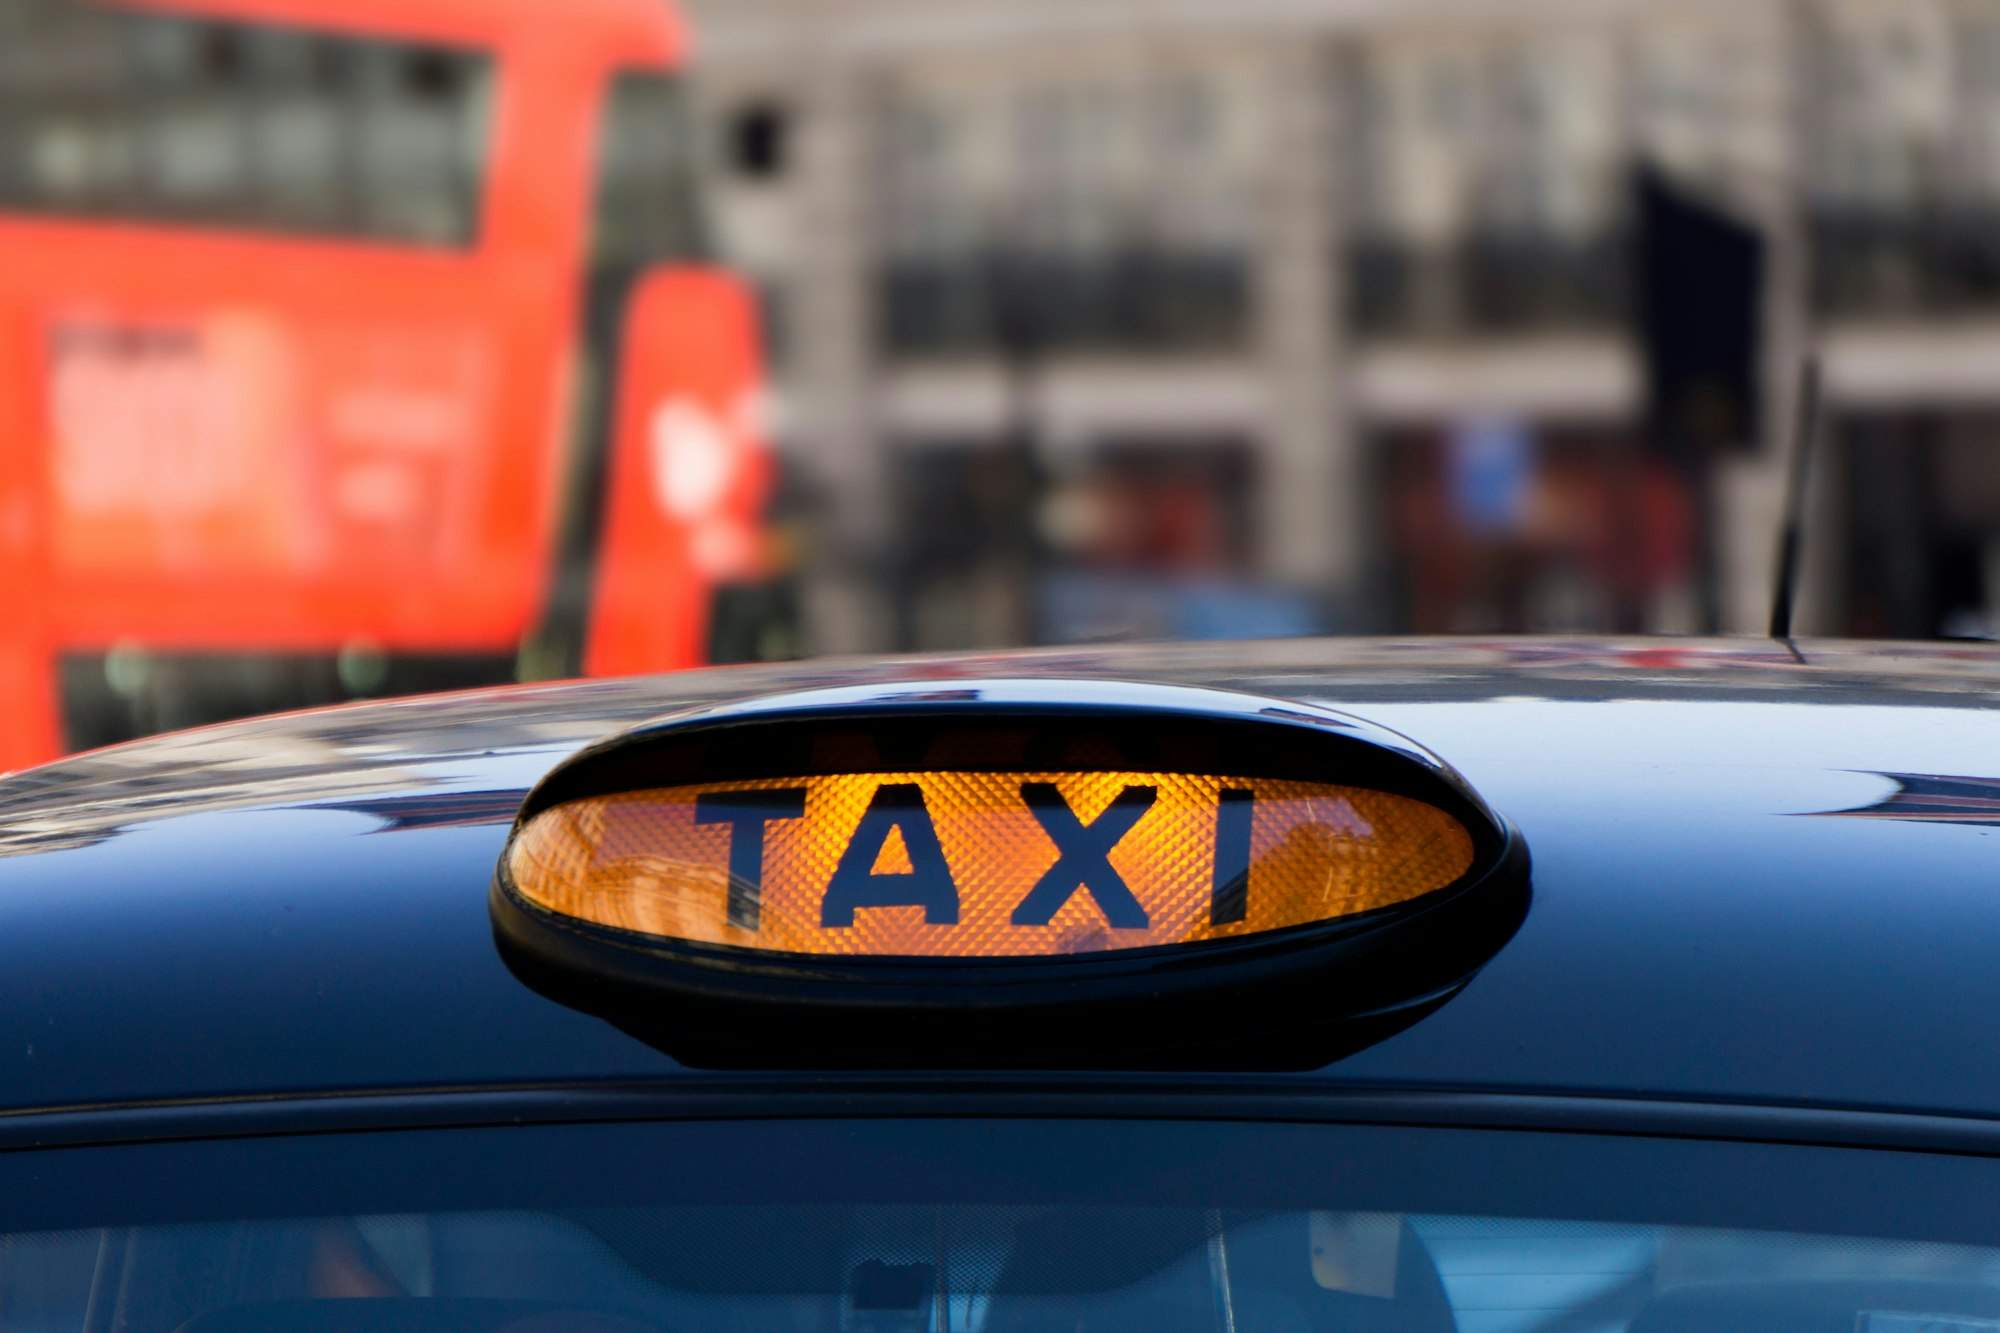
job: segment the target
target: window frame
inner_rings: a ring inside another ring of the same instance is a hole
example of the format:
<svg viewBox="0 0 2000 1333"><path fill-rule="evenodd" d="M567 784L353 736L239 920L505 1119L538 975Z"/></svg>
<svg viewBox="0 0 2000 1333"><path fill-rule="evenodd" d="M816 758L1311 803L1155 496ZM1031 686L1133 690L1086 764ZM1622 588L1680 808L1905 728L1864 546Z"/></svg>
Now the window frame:
<svg viewBox="0 0 2000 1333"><path fill-rule="evenodd" d="M1324 1210L1707 1228L2000 1247L2000 1222L1989 1202L2000 1181L2000 1123L1979 1118L1570 1096L1325 1089L1303 1080L1101 1081L766 1080L689 1077L645 1087L577 1087L288 1098L45 1113L0 1121L0 1177L17 1231L103 1231L150 1225L664 1205L1018 1203L1289 1211ZM135 1181L158 1198L135 1202Z"/></svg>

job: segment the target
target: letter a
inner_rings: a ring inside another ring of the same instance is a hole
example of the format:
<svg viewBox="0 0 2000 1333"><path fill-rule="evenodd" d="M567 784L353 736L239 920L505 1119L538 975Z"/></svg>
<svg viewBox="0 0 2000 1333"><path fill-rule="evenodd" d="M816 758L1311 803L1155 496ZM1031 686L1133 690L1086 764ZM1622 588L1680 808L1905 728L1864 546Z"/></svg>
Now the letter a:
<svg viewBox="0 0 2000 1333"><path fill-rule="evenodd" d="M859 822L832 875L822 902L821 926L852 927L856 908L896 906L922 906L927 924L956 924L959 916L958 894L920 789L916 784L885 784L879 787ZM900 834L912 868L907 871L877 873L874 868L892 831Z"/></svg>

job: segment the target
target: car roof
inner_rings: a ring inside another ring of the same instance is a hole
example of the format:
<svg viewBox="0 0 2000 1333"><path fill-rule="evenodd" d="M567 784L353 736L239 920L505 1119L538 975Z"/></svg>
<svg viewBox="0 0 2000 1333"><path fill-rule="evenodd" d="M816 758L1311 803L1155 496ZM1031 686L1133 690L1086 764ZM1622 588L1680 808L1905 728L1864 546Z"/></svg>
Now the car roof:
<svg viewBox="0 0 2000 1333"><path fill-rule="evenodd" d="M1983 1019L2000 1008L2000 897L1992 871L2000 821L2000 652L1974 645L1771 644L1752 641L1519 639L1487 641L1308 640L806 663L439 695L248 720L111 747L0 781L0 1112L366 1091L670 1084L694 1075L606 1023L546 1000L517 981L495 953L486 896L511 816L528 787L564 756L625 726L681 708L811 686L976 676L1119 679L1219 686L1343 708L1407 734L1439 753L1524 834L1534 858L1532 907L1519 933L1461 993L1406 1031L1287 1084L1318 1089L1427 1088L1980 1114L2000 1113L2000 1076Z"/></svg>

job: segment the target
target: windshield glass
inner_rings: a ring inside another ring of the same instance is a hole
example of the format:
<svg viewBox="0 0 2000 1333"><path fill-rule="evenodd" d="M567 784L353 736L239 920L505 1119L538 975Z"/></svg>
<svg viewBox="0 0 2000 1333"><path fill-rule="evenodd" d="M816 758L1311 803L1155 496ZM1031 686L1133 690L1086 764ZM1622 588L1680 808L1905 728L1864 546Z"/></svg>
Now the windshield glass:
<svg viewBox="0 0 2000 1333"><path fill-rule="evenodd" d="M1787 1329L1871 1333L1991 1330L2000 1320L2000 1225L1983 1202L2000 1179L1995 1162L1896 1153L1469 1131L1192 1123L875 1121L437 1131L11 1154L1 1169L17 1228L0 1243L0 1292L9 1328L40 1330L509 1330L787 1330L791 1333L1016 1333L1127 1329L1163 1333Z"/></svg>

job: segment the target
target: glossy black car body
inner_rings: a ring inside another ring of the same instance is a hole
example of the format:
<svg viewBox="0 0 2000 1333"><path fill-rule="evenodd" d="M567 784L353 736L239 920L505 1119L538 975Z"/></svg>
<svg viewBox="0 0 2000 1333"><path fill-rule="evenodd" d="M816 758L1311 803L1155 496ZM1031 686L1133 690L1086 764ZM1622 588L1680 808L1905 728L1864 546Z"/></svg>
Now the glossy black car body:
<svg viewBox="0 0 2000 1333"><path fill-rule="evenodd" d="M316 1128L706 1115L963 1109L1126 1115L1153 1109L1238 1116L1595 1129L1819 1142L2000 1149L2000 1073L1989 1023L2000 1007L2000 717L2000 656L1979 647L1521 640L1494 642L1289 642L740 669L415 699L255 720L105 750L0 780L0 1146ZM608 1024L549 1002L519 983L496 957L485 896L508 824L525 790L564 755L623 726L688 705L824 684L1002 675L1194 682L1337 706L1405 733L1440 753L1525 834L1535 859L1533 907L1519 933L1463 992L1414 1027L1320 1071L1293 1076L705 1074L686 1070Z"/></svg>

